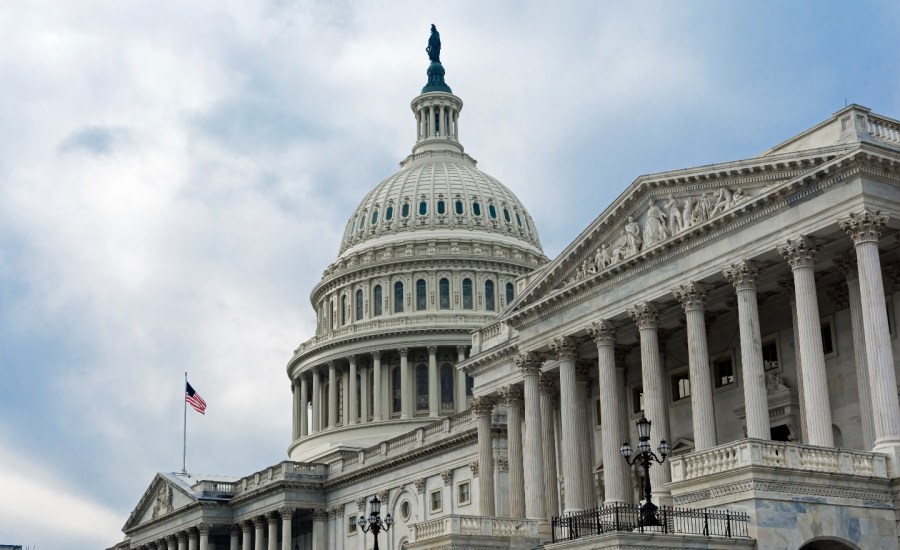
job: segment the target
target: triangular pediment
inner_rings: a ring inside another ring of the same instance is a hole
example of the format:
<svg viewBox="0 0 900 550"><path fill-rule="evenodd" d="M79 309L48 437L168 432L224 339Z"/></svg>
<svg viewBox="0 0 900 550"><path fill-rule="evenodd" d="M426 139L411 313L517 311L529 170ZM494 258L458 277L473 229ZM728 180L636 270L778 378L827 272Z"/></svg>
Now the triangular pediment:
<svg viewBox="0 0 900 550"><path fill-rule="evenodd" d="M181 508L197 501L189 487L185 484L180 483L175 474L158 473L154 478L142 496L123 528L125 532L151 521L161 518Z"/></svg>

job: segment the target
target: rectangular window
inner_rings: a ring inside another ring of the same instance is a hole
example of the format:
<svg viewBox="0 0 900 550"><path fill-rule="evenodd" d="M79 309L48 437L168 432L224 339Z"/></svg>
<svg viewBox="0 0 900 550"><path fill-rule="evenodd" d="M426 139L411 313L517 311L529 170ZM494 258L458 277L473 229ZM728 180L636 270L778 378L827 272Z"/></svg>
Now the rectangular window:
<svg viewBox="0 0 900 550"><path fill-rule="evenodd" d="M355 535L357 532L357 518L353 515L349 515L351 516L347 516L347 533L350 535Z"/></svg>
<svg viewBox="0 0 900 550"><path fill-rule="evenodd" d="M632 399L633 413L636 414L641 413L644 409L644 403L643 401L644 397L642 387L636 387L632 389Z"/></svg>
<svg viewBox="0 0 900 550"><path fill-rule="evenodd" d="M827 356L834 354L836 350L833 330L833 326L830 319L821 322L821 335L824 355Z"/></svg>
<svg viewBox="0 0 900 550"><path fill-rule="evenodd" d="M465 505L470 504L471 500L470 481L465 481L457 484L457 489L458 505Z"/></svg>
<svg viewBox="0 0 900 550"><path fill-rule="evenodd" d="M778 343L776 338L772 338L763 341L762 346L762 353L765 371L776 370L780 368L779 357Z"/></svg>
<svg viewBox="0 0 900 550"><path fill-rule="evenodd" d="M670 376L671 384L672 397L673 403L690 397L691 393L690 382L689 376L687 372L684 372Z"/></svg>
<svg viewBox="0 0 900 550"><path fill-rule="evenodd" d="M729 353L715 358L712 363L713 367L714 383L716 388L719 388L734 384L735 380L734 363L732 355Z"/></svg>
<svg viewBox="0 0 900 550"><path fill-rule="evenodd" d="M437 489L430 492L430 510L432 513L436 512L440 512L442 509L442 489Z"/></svg>

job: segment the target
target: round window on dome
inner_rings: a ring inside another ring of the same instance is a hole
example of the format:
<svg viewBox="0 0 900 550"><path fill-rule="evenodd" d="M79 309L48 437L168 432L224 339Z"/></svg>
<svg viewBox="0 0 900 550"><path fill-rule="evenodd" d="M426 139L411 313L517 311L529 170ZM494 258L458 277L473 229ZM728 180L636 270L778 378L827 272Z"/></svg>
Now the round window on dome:
<svg viewBox="0 0 900 550"><path fill-rule="evenodd" d="M440 216L441 215L445 214L445 201L441 200L440 199L437 203L437 212Z"/></svg>
<svg viewBox="0 0 900 550"><path fill-rule="evenodd" d="M386 222L392 220L393 216L393 206L388 206L386 210L385 218Z"/></svg>
<svg viewBox="0 0 900 550"><path fill-rule="evenodd" d="M420 216L423 216L427 214L427 202L425 201L420 201L419 205L418 212Z"/></svg>
<svg viewBox="0 0 900 550"><path fill-rule="evenodd" d="M489 204L488 209L489 215L491 219L496 219L497 217L497 212L495 207L493 204Z"/></svg>
<svg viewBox="0 0 900 550"><path fill-rule="evenodd" d="M479 203L477 202L473 202L472 207L473 215L477 216L481 216L481 208Z"/></svg>
<svg viewBox="0 0 900 550"><path fill-rule="evenodd" d="M401 208L401 216L404 218L408 217L410 208L408 203L404 203Z"/></svg>
<svg viewBox="0 0 900 550"><path fill-rule="evenodd" d="M508 209L504 208L503 210L504 216L506 223L511 223L511 218Z"/></svg>
<svg viewBox="0 0 900 550"><path fill-rule="evenodd" d="M457 215L462 215L464 212L464 208L463 204L461 200L457 200L455 203L455 211Z"/></svg>
<svg viewBox="0 0 900 550"><path fill-rule="evenodd" d="M378 215L378 210L375 210L372 214L370 225L374 225L377 223Z"/></svg>

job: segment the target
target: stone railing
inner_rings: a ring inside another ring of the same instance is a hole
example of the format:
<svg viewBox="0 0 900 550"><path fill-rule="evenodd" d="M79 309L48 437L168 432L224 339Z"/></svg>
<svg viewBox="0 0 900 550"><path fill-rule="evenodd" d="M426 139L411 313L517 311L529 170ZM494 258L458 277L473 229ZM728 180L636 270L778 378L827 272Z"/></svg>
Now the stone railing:
<svg viewBox="0 0 900 550"><path fill-rule="evenodd" d="M499 321L473 332L471 355L482 352L495 347L508 341L516 336L516 331L507 325L505 322Z"/></svg>
<svg viewBox="0 0 900 550"><path fill-rule="evenodd" d="M294 481L319 482L324 481L329 469L325 464L285 461L240 479L233 484L235 488L234 494L238 494L256 489L280 481Z"/></svg>
<svg viewBox="0 0 900 550"><path fill-rule="evenodd" d="M884 141L895 144L900 144L900 121L895 120L884 117L878 117L869 112L867 119L866 129L869 134L878 140Z"/></svg>
<svg viewBox="0 0 900 550"><path fill-rule="evenodd" d="M431 520L410 525L413 542L420 542L444 536L460 535L464 536L469 535L505 537L538 538L537 520L458 515L454 514Z"/></svg>
<svg viewBox="0 0 900 550"><path fill-rule="evenodd" d="M758 466L799 470L832 474L841 474L883 478L887 478L886 457L880 454L843 449L836 449L762 440L745 439L671 459L672 482L686 481L749 466Z"/></svg>
<svg viewBox="0 0 900 550"><path fill-rule="evenodd" d="M233 482L203 480L195 484L192 488L203 495L209 497L229 497L235 495L237 488L237 484Z"/></svg>

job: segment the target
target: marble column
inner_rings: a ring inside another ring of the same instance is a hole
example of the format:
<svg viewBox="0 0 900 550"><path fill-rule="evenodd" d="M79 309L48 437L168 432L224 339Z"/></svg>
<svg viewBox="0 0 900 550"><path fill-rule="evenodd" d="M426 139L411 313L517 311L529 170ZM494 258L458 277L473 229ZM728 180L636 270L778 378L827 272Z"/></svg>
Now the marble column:
<svg viewBox="0 0 900 550"><path fill-rule="evenodd" d="M292 440L296 440L300 438L300 429L301 423L300 419L301 399L301 394L298 381L293 379L291 381L292 405Z"/></svg>
<svg viewBox="0 0 900 550"><path fill-rule="evenodd" d="M372 353L373 392L373 411L372 422L380 422L382 419L382 376L381 353L379 350Z"/></svg>
<svg viewBox="0 0 900 550"><path fill-rule="evenodd" d="M626 503L630 476L627 464L620 454L619 449L622 443L627 440L627 435L622 431L625 402L622 389L618 383L615 360L615 340L619 325L611 321L602 319L590 324L586 329L595 342L598 353L598 384L600 392L602 453L603 463L603 480L605 491L604 504Z"/></svg>
<svg viewBox="0 0 900 550"><path fill-rule="evenodd" d="M294 512L294 508L286 507L278 511L282 520L282 539L281 550L292 550L291 541L292 543L292 521Z"/></svg>
<svg viewBox="0 0 900 550"><path fill-rule="evenodd" d="M552 380L542 374L540 378L540 413L543 418L541 425L542 458L544 463L543 474L543 483L546 502L546 510L547 520L559 515L559 504L557 464L556 455L555 410L556 388Z"/></svg>
<svg viewBox="0 0 900 550"><path fill-rule="evenodd" d="M252 522L248 521L242 521L241 524L242 537L241 546L242 550L252 550Z"/></svg>
<svg viewBox="0 0 900 550"><path fill-rule="evenodd" d="M649 302L642 302L632 307L628 313L638 327L640 336L642 385L644 395L645 417L652 422L651 435L651 448L656 450L661 440L668 439L669 432L664 374L660 359L659 343L657 331L659 327L657 306ZM669 504L670 492L664 486L671 481L670 468L664 464L650 469L651 482L654 496L663 504Z"/></svg>
<svg viewBox="0 0 900 550"><path fill-rule="evenodd" d="M888 453L891 457L889 466L894 476L900 475L900 406L896 389L896 377L887 316L878 245L878 241L889 218L878 211L866 209L839 221L840 227L851 237L856 250L864 332L872 405L877 412L874 416L874 427L875 435L874 450Z"/></svg>
<svg viewBox="0 0 900 550"><path fill-rule="evenodd" d="M467 408L466 387L466 374L464 370L457 368L456 370L455 397L455 408L458 413L464 412ZM456 348L458 356L456 361L461 364L466 358L467 346L457 346Z"/></svg>
<svg viewBox="0 0 900 550"><path fill-rule="evenodd" d="M344 398L348 404L348 413L345 417L345 425L354 425L357 423L358 409L358 404L356 399L357 387L357 360L355 355L349 355L349 374L348 379L349 383Z"/></svg>
<svg viewBox="0 0 900 550"><path fill-rule="evenodd" d="M412 396L410 382L410 376L408 362L408 348L399 348L400 358L401 390L401 419L405 419L412 418Z"/></svg>
<svg viewBox="0 0 900 550"><path fill-rule="evenodd" d="M308 435L309 430L308 411L308 385L306 373L302 373L299 377L300 409L299 414L300 429L299 432L300 437L304 437Z"/></svg>
<svg viewBox="0 0 900 550"><path fill-rule="evenodd" d="M544 466L542 441L543 431L539 384L541 361L534 353L524 353L517 357L516 362L523 374L525 418L525 439L523 448L525 502L525 517L543 522L547 520L546 505L546 497L544 487Z"/></svg>
<svg viewBox="0 0 900 550"><path fill-rule="evenodd" d="M778 252L789 261L793 274L797 305L798 329L805 397L808 444L817 446L833 447L832 418L828 391L820 322L815 283L814 263L819 246L807 237L802 236L790 240L778 248Z"/></svg>
<svg viewBox="0 0 900 550"><path fill-rule="evenodd" d="M257 516L253 518L253 522L255 530L254 537L254 550L266 550L265 545L265 531L266 521L264 516Z"/></svg>
<svg viewBox="0 0 900 550"><path fill-rule="evenodd" d="M169 535L165 538L167 550L176 550L177 544L177 537L173 535ZM230 550L237 550L239 549L235 546Z"/></svg>
<svg viewBox="0 0 900 550"><path fill-rule="evenodd" d="M239 526L235 524L236 525L232 525L230 539L229 550L240 550L240 536L241 530ZM169 550L174 550L174 548L169 548Z"/></svg>
<svg viewBox="0 0 900 550"><path fill-rule="evenodd" d="M198 524L199 540L199 550L209 550L209 538L210 530L211 526L207 524Z"/></svg>
<svg viewBox="0 0 900 550"><path fill-rule="evenodd" d="M473 399L472 408L477 420L478 449L479 509L481 515L490 517L496 515L494 487L493 456L493 444L491 428L491 417L495 402L493 398L482 396Z"/></svg>
<svg viewBox="0 0 900 550"><path fill-rule="evenodd" d="M596 464L594 454L594 429L592 423L593 415L591 411L593 404L591 393L592 381L590 374L591 369L589 365L576 363L576 400L579 411L577 418L578 441L582 442L582 466L580 470L583 501L578 506L583 509L589 509L596 508L598 499L595 492L594 479L594 471Z"/></svg>
<svg viewBox="0 0 900 550"><path fill-rule="evenodd" d="M176 534L178 550L187 550L187 544L188 536L185 531L181 531Z"/></svg>
<svg viewBox="0 0 900 550"><path fill-rule="evenodd" d="M332 361L328 363L328 382L329 386L328 395L328 420L327 424L328 428L333 428L337 426L338 412L338 395L337 386L338 382L337 377L337 366L336 362Z"/></svg>
<svg viewBox="0 0 900 550"><path fill-rule="evenodd" d="M793 278L783 278L778 281L779 285L788 298L792 321L792 333L794 353L795 367L799 400L799 417L798 434L792 434L794 440L804 444L808 443L807 437L808 429L806 426L806 417L805 394L803 385L802 366L800 354L796 299L793 282Z"/></svg>
<svg viewBox="0 0 900 550"><path fill-rule="evenodd" d="M351 401L350 396L350 388L348 371L342 368L341 371L340 383L341 385L340 414L342 418L341 424L345 426L349 425L349 405Z"/></svg>
<svg viewBox="0 0 900 550"><path fill-rule="evenodd" d="M504 388L501 394L507 411L507 445L509 470L508 474L509 492L509 515L513 518L525 518L525 497L522 426L523 389L517 385L511 385Z"/></svg>
<svg viewBox="0 0 900 550"><path fill-rule="evenodd" d="M744 260L733 264L723 271L724 276L735 288L737 297L740 339L743 389L746 412L747 438L770 439L771 435L763 359L757 299L757 289L759 274L758 264L752 260Z"/></svg>
<svg viewBox="0 0 900 550"><path fill-rule="evenodd" d="M322 420L321 417L322 395L322 391L321 376L319 367L314 367L312 370L312 405L311 409L312 415L312 430L314 434L321 431Z"/></svg>
<svg viewBox="0 0 900 550"><path fill-rule="evenodd" d="M267 547L268 550L278 550L278 526L279 516L277 512L269 512L267 519L268 526Z"/></svg>
<svg viewBox="0 0 900 550"><path fill-rule="evenodd" d="M621 422L619 426L620 433L622 434L621 441L624 442L630 439L629 432L631 425L627 397L629 390L626 377L627 357L638 344L626 346L622 345L616 345L614 351L615 355L616 373L616 386L621 393L621 405L623 413L621 416ZM630 504L634 502L634 493L632 489L633 481L630 467L626 464L624 464L626 479L624 483L626 487L625 502Z"/></svg>
<svg viewBox="0 0 900 550"><path fill-rule="evenodd" d="M567 337L558 337L549 344L559 362L562 445L561 453L565 495L565 506L564 513L572 513L582 511L584 502L583 469L588 466L581 455L585 442L579 439L579 429L578 416L583 413L578 403L578 397L575 360L576 356L576 345L574 339Z"/></svg>
<svg viewBox="0 0 900 550"><path fill-rule="evenodd" d="M428 364L428 391L429 417L436 418L440 416L440 389L436 355L437 353L437 346L429 346L427 349L429 357Z"/></svg>
<svg viewBox="0 0 900 550"><path fill-rule="evenodd" d="M198 550L198 532L193 528L188 530L188 550Z"/></svg>
<svg viewBox="0 0 900 550"><path fill-rule="evenodd" d="M717 445L715 416L713 401L705 318L705 310L707 287L701 283L691 282L672 290L674 296L682 305L685 314L689 361L690 393L695 451L701 451Z"/></svg>
<svg viewBox="0 0 900 550"><path fill-rule="evenodd" d="M360 386L360 401L359 422L364 424L368 422L368 415L369 417L371 388L369 381L369 373L370 369L365 366L359 366Z"/></svg>
<svg viewBox="0 0 900 550"><path fill-rule="evenodd" d="M312 547L312 550L327 550L326 531L327 514L325 510L318 509L313 511Z"/></svg>
<svg viewBox="0 0 900 550"><path fill-rule="evenodd" d="M871 396L869 371L868 367L860 286L857 267L857 260L855 254L848 253L833 259L834 264L845 277L847 285L847 300L850 311L854 353L855 370L857 379L861 424L863 440L863 448L868 450L873 448L875 439L874 419Z"/></svg>

